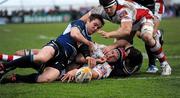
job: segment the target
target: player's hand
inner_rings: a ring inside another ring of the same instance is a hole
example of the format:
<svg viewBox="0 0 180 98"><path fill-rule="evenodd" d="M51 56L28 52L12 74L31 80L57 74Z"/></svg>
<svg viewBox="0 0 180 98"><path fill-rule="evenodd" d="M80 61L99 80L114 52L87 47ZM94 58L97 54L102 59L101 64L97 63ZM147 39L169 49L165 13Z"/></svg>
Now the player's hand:
<svg viewBox="0 0 180 98"><path fill-rule="evenodd" d="M105 62L107 61L105 60L107 60L105 56L103 57L102 57L98 59L96 59L96 63L100 63L101 64Z"/></svg>
<svg viewBox="0 0 180 98"><path fill-rule="evenodd" d="M68 83L74 80L75 79L75 75L78 69L74 69L72 70L67 72L61 79L62 83L63 82L67 81Z"/></svg>
<svg viewBox="0 0 180 98"><path fill-rule="evenodd" d="M103 47L103 53L106 54L115 48L113 46L109 45L110 46L106 46L104 49Z"/></svg>
<svg viewBox="0 0 180 98"><path fill-rule="evenodd" d="M91 57L86 57L87 62L89 67L92 68L95 66L96 66L96 59Z"/></svg>
<svg viewBox="0 0 180 98"><path fill-rule="evenodd" d="M101 30L99 30L98 33L104 38L110 38L109 33L105 31Z"/></svg>
<svg viewBox="0 0 180 98"><path fill-rule="evenodd" d="M93 53L95 50L94 43L90 41L89 42L88 46L89 46L90 53Z"/></svg>

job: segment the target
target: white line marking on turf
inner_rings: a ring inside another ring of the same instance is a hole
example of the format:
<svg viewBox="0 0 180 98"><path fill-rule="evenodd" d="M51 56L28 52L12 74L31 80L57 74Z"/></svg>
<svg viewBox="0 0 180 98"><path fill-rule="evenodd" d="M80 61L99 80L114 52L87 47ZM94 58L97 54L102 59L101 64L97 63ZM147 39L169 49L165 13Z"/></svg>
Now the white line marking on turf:
<svg viewBox="0 0 180 98"><path fill-rule="evenodd" d="M3 29L4 32L11 32L13 30L9 29Z"/></svg>
<svg viewBox="0 0 180 98"><path fill-rule="evenodd" d="M56 37L50 37L43 35L39 35L38 38L41 39L46 39L51 40L49 39L54 39Z"/></svg>
<svg viewBox="0 0 180 98"><path fill-rule="evenodd" d="M161 76L157 77L140 77L126 78L120 78L116 80L150 80L163 79L180 79L180 76Z"/></svg>
<svg viewBox="0 0 180 98"><path fill-rule="evenodd" d="M179 55L175 55L173 56L167 56L167 58L172 59L180 59L180 56ZM144 59L148 59L148 57L146 53L142 53Z"/></svg>

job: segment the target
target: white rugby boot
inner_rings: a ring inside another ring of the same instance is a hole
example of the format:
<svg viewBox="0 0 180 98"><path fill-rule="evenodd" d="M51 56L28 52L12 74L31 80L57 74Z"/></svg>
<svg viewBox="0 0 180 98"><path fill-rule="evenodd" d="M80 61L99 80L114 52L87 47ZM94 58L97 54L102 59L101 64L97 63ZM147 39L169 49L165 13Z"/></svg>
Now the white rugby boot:
<svg viewBox="0 0 180 98"><path fill-rule="evenodd" d="M166 76L171 75L171 70L172 70L170 66L167 62L163 62L162 64L161 62L161 66L162 70L161 75Z"/></svg>

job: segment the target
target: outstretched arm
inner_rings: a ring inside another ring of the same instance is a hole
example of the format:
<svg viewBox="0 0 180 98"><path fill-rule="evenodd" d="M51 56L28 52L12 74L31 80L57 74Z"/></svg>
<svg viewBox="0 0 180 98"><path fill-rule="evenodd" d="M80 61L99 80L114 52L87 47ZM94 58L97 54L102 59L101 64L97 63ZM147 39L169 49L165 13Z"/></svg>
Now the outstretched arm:
<svg viewBox="0 0 180 98"><path fill-rule="evenodd" d="M108 32L101 30L98 32L103 36L101 37L108 38L117 38L126 36L130 35L130 34L132 27L132 21L126 21L128 22L123 22L121 23L121 27L118 29L114 31Z"/></svg>
<svg viewBox="0 0 180 98"><path fill-rule="evenodd" d="M83 43L89 46L92 44L91 41L87 40L80 32L80 31L77 27L73 27L71 30L71 34L70 32L71 38L72 36L74 40L75 39L78 43L79 42Z"/></svg>
<svg viewBox="0 0 180 98"><path fill-rule="evenodd" d="M92 42L88 40L81 34L79 29L77 27L73 27L71 30L71 34L70 32L71 37L77 41L79 43L83 43L89 47L90 51L93 51L93 42Z"/></svg>

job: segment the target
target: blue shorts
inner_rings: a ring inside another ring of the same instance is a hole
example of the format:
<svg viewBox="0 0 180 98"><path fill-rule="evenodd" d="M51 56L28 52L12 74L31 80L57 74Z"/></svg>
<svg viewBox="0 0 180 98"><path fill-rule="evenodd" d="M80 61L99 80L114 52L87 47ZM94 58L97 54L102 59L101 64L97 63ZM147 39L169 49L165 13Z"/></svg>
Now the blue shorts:
<svg viewBox="0 0 180 98"><path fill-rule="evenodd" d="M50 41L50 42L45 45L46 46L50 46L54 48L55 52L54 57L49 60L49 61L44 64L45 67L52 67L58 69L60 71L66 68L66 67L68 60L67 56L65 54L65 50L64 49L60 44L53 40Z"/></svg>

